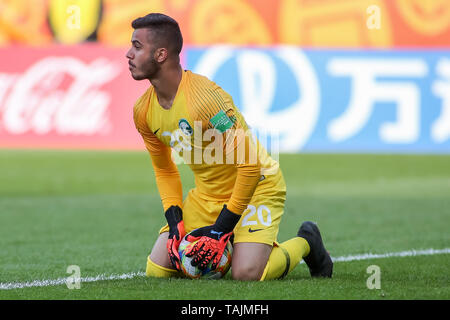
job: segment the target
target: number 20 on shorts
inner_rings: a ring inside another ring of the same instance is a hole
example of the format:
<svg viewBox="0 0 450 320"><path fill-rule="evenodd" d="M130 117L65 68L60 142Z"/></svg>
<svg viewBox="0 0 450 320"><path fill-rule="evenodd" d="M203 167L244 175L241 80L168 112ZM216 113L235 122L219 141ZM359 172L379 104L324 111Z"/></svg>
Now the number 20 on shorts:
<svg viewBox="0 0 450 320"><path fill-rule="evenodd" d="M256 208L255 206L249 204L246 211L251 210L243 217L242 222L242 227L247 226L255 225L258 224L258 220L262 225L266 226L270 226L272 222L271 214L269 209L266 205L261 205ZM257 213L257 218L253 216ZM267 214L266 218L264 218L264 214Z"/></svg>

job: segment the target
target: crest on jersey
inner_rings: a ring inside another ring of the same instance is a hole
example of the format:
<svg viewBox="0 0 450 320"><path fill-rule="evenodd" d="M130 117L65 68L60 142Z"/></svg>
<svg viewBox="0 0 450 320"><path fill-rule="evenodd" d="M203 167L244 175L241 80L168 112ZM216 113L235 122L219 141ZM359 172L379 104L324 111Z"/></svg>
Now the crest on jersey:
<svg viewBox="0 0 450 320"><path fill-rule="evenodd" d="M187 136L191 136L193 134L193 130L192 128L186 119L180 119L179 122L179 127L183 134Z"/></svg>

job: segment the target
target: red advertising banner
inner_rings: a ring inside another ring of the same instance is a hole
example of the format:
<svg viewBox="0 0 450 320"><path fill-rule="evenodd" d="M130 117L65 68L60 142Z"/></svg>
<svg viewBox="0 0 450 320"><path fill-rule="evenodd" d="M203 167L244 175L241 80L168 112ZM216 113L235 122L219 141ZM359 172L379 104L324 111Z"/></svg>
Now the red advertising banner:
<svg viewBox="0 0 450 320"><path fill-rule="evenodd" d="M149 81L134 81L130 76L125 55L126 49L105 48L97 44L87 44L76 46L53 46L43 49L34 49L19 47L11 47L7 49L0 49L0 129L0 147L55 148L142 149L143 144L133 122L133 106L136 100L149 86Z"/></svg>

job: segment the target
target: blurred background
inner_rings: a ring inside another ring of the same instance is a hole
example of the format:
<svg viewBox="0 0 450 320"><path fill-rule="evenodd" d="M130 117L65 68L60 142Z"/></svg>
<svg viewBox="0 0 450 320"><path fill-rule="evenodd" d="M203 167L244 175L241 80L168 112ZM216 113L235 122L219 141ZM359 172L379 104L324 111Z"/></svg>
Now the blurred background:
<svg viewBox="0 0 450 320"><path fill-rule="evenodd" d="M280 137L280 152L450 153L450 2L441 0L129 0L0 0L0 148L19 148L144 149L132 120L132 106L149 85L146 81L134 82L129 74L125 56L132 34L131 21L152 12L166 13L178 21L184 36L182 67L208 76L230 93L252 127L257 130L267 130Z"/></svg>

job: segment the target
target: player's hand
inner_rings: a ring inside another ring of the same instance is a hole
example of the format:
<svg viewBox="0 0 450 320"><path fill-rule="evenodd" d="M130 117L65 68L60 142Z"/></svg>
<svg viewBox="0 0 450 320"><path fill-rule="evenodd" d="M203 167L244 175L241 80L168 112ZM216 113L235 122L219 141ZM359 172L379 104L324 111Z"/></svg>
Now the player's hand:
<svg viewBox="0 0 450 320"><path fill-rule="evenodd" d="M180 257L178 252L178 248L182 240L186 233L184 227L184 223L182 219L182 209L178 206L172 206L165 212L165 216L169 226L169 235L167 243L167 248L170 260L172 264L177 270L181 270L181 266Z"/></svg>
<svg viewBox="0 0 450 320"><path fill-rule="evenodd" d="M186 251L186 256L191 257L193 256L192 265L197 266L201 269L205 269L210 262L212 261L211 269L215 269L219 263L225 249L228 241L232 235L232 231L240 218L240 215L235 214L227 209L225 204L219 216L213 225L200 228L193 231L188 235L187 240L191 242L196 241L198 242Z"/></svg>
<svg viewBox="0 0 450 320"><path fill-rule="evenodd" d="M233 232L225 233L214 230L214 225L211 226L203 227L193 231L188 235L187 240L191 242L198 240L196 244L188 249L187 250L185 255L189 257L194 256L192 263L193 266L197 266L201 269L205 269L210 262L213 261L211 268L215 269L220 261L227 243Z"/></svg>

